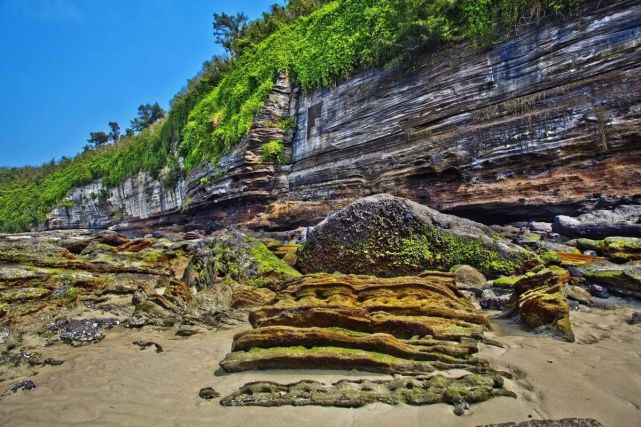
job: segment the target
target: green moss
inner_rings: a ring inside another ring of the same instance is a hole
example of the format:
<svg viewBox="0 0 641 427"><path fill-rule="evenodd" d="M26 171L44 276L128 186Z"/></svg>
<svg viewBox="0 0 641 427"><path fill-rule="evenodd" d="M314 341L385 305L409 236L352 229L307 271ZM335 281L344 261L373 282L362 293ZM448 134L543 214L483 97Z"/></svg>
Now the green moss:
<svg viewBox="0 0 641 427"><path fill-rule="evenodd" d="M641 239L637 238L627 237L608 237L602 241L601 246L607 248L608 251L613 252L641 252Z"/></svg>
<svg viewBox="0 0 641 427"><path fill-rule="evenodd" d="M541 258L542 262L546 265L553 265L560 264L561 262L558 253L550 251L545 251L541 256Z"/></svg>
<svg viewBox="0 0 641 427"><path fill-rule="evenodd" d="M525 276L516 276L508 277L502 276L492 281L493 286L500 288L512 288L516 283L517 282Z"/></svg>
<svg viewBox="0 0 641 427"><path fill-rule="evenodd" d="M56 299L62 299L70 301L74 301L77 300L78 294L79 294L78 289L72 286L70 286L64 294L59 294Z"/></svg>
<svg viewBox="0 0 641 427"><path fill-rule="evenodd" d="M265 348L253 347L247 352L257 356L275 354L281 354L285 353L291 356L324 355L333 355L351 358L366 357L379 362L390 364L404 363L408 360L381 353L363 350L328 346L307 348L302 346L293 346L291 347L277 347ZM412 363L421 363L423 362L412 361Z"/></svg>
<svg viewBox="0 0 641 427"><path fill-rule="evenodd" d="M523 255L506 258L497 252L487 247L486 243L480 239L472 239L460 237L453 234L439 232L432 229L425 229L424 234L402 239L396 241L392 240L392 247L399 248L391 251L396 263L400 265L417 266L427 269L447 268L453 265L462 264L467 264L474 267L484 274L491 276L501 275L508 275L522 270L525 262L534 258L534 254L523 253Z"/></svg>
<svg viewBox="0 0 641 427"><path fill-rule="evenodd" d="M288 279L302 276L301 274L287 263L279 258L274 254L263 244L255 241L251 249L251 255L255 258L258 263L258 276L267 276L272 274L276 274L283 279Z"/></svg>
<svg viewBox="0 0 641 427"><path fill-rule="evenodd" d="M9 303L23 301L33 300L42 298L48 295L50 292L49 290L41 288L21 288L23 289L8 290L0 292L0 302L7 302Z"/></svg>

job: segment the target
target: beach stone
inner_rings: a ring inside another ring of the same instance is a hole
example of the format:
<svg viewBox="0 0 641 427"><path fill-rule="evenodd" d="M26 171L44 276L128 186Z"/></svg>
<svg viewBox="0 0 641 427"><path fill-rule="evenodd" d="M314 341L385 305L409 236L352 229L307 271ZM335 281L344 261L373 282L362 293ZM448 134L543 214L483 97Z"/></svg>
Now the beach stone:
<svg viewBox="0 0 641 427"><path fill-rule="evenodd" d="M554 231L568 237L583 237L593 239L601 239L611 236L641 237L641 205L621 205L612 210L597 210L574 218L562 215L556 217L552 226Z"/></svg>
<svg viewBox="0 0 641 427"><path fill-rule="evenodd" d="M35 383L31 380L23 380L14 385L10 390L11 392L15 394L16 393L20 390L31 390L37 387Z"/></svg>
<svg viewBox="0 0 641 427"><path fill-rule="evenodd" d="M489 289L484 289L482 293L480 300L480 304L483 309L488 310L496 310L500 311L504 310L508 307L510 299L510 295L509 294L498 296L493 290Z"/></svg>
<svg viewBox="0 0 641 427"><path fill-rule="evenodd" d="M60 339L67 344L77 347L83 345L96 343L104 338L104 334L102 332L102 328L106 328L110 329L120 323L119 319L109 318L99 319L95 318L93 319L83 319L73 320L67 323L61 328Z"/></svg>
<svg viewBox="0 0 641 427"><path fill-rule="evenodd" d="M468 264L487 276L508 275L525 271L538 263L532 252L499 237L488 227L470 220L442 213L410 200L385 194L380 194L357 200L342 210L328 217L314 228L300 253L298 265L304 273L333 272L339 271L346 274L366 274L387 277L406 275L414 275L426 270L448 270L458 264Z"/></svg>
<svg viewBox="0 0 641 427"><path fill-rule="evenodd" d="M164 351L163 347L159 344L155 342L149 341L138 340L138 341L133 342L133 344L139 346L140 350L144 350L150 347L155 347L155 351L156 353L160 353L164 352Z"/></svg>
<svg viewBox="0 0 641 427"><path fill-rule="evenodd" d="M46 365L53 366L59 366L63 364L64 364L64 360L62 360L51 358L46 358L42 363L43 366L48 366Z"/></svg>
<svg viewBox="0 0 641 427"><path fill-rule="evenodd" d="M309 379L290 384L279 384L271 381L253 382L245 385L235 392L221 400L221 405L234 407L247 406L257 406L270 407L294 405L299 406L313 405L346 408L358 408L378 402L393 405L407 404L422 405L445 403L455 406L455 414L462 415L469 406L464 399L477 403L499 396L516 398L515 394L503 388L503 380L500 376L488 377L480 375L469 375L459 378L447 378L441 375L425 377L398 377L391 380L349 380L345 379L332 384L326 384Z"/></svg>
<svg viewBox="0 0 641 427"><path fill-rule="evenodd" d="M139 305L145 302L148 298L147 294L143 291L143 290L140 289L136 290L132 296L132 305Z"/></svg>
<svg viewBox="0 0 641 427"><path fill-rule="evenodd" d="M592 297L589 291L577 286L568 286L565 290L566 295L568 299L578 302L585 305L590 305L592 302Z"/></svg>
<svg viewBox="0 0 641 427"><path fill-rule="evenodd" d="M460 416L464 415L467 410L469 410L470 407L468 403L464 401L463 401L455 403L454 411L453 411L455 415Z"/></svg>
<svg viewBox="0 0 641 427"><path fill-rule="evenodd" d="M450 271L454 272L456 284L458 289L472 292L477 296L481 296L483 288L487 281L484 275L474 268L468 265L454 266Z"/></svg>
<svg viewBox="0 0 641 427"><path fill-rule="evenodd" d="M608 291L607 288L603 287L599 285L594 284L590 286L590 292L592 296L599 298L606 299L610 296Z"/></svg>
<svg viewBox="0 0 641 427"><path fill-rule="evenodd" d="M575 341L570 320L570 308L563 290L570 279L570 274L565 270L554 265L549 268L536 268L516 280L513 286L513 292L510 302L510 307L502 316L517 318L526 328L535 332L550 333L556 337L571 342Z"/></svg>
<svg viewBox="0 0 641 427"><path fill-rule="evenodd" d="M194 287L199 290L223 282L233 282L260 287L277 284L300 276L300 273L270 251L262 242L235 229L223 229L200 241L193 250L193 256L183 275L183 281L190 287Z"/></svg>
<svg viewBox="0 0 641 427"><path fill-rule="evenodd" d="M209 400L220 397L220 394L211 387L204 387L206 388L202 388L199 392L199 395L202 399Z"/></svg>
<svg viewBox="0 0 641 427"><path fill-rule="evenodd" d="M636 312L631 315L630 319L628 319L627 323L631 325L641 324L641 312Z"/></svg>

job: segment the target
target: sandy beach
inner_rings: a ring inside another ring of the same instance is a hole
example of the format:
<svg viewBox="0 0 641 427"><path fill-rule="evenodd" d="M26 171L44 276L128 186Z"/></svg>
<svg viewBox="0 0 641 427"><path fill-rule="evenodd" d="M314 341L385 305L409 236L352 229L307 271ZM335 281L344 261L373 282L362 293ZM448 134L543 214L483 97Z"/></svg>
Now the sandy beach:
<svg viewBox="0 0 641 427"><path fill-rule="evenodd" d="M268 380L286 383L308 378L329 382L345 378L386 377L359 372L292 371L249 372L237 374L222 374L217 365L229 350L233 335L245 328L199 334L189 338L175 338L167 329L134 331L114 329L98 344L75 349L59 343L41 351L48 356L66 360L61 367L42 367L34 378L37 389L4 397L0 402L1 425L205 425L240 426L255 424L263 426L299 425L303 419L306 426L337 426L398 425L402 418L402 426L469 426L512 421L572 417L592 417L609 426L641 426L641 337L639 326L628 325L625 320L631 313L630 309L605 310L584 308L581 312L572 312L572 320L577 339L576 343L566 343L547 337L530 335L505 322L494 322L492 331L486 335L507 345L504 349L482 345L480 356L488 359L495 368L509 371L515 378L506 386L517 394L517 399L501 397L474 406L462 417L454 416L451 406L443 404L424 407L373 405L358 409L306 407L248 408L226 408L219 405L218 400L207 401L198 397L199 388L211 386L224 396L250 381ZM139 339L156 341L166 350L158 354L151 349L141 351L132 342ZM0 382L1 391L8 390L19 378Z"/></svg>

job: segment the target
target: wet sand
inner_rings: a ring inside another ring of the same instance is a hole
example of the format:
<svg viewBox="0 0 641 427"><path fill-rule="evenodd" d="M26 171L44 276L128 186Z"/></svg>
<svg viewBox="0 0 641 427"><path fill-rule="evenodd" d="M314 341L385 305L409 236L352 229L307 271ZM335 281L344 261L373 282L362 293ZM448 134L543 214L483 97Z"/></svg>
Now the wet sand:
<svg viewBox="0 0 641 427"><path fill-rule="evenodd" d="M529 335L506 323L497 323L495 330L486 334L508 346L504 349L482 345L481 356L490 360L494 368L511 371L516 377L506 387L517 393L518 399L500 397L472 407L463 417L456 417L451 406L442 404L424 407L373 405L358 409L306 407L252 408L223 408L217 400L207 401L198 397L199 388L211 386L223 395L231 393L247 382L262 380L292 382L308 378L329 382L343 378L386 377L359 372L295 371L251 372L227 375L219 372L218 363L229 350L233 335L246 328L200 334L186 339L175 339L170 331L160 330L133 331L121 329L107 331L107 337L97 344L81 348L73 348L60 344L38 350L45 356L65 359L63 366L38 368L38 375L30 377L37 385L36 389L0 399L0 424L5 425L172 425L269 426L366 426L371 425L420 426L468 426L533 419L576 417L595 417L607 426L641 426L641 325L628 325L625 321L632 312L627 309L609 311L585 309L571 315L577 342L570 344L547 337ZM132 342L140 339L155 341L164 347L164 353L156 353L152 348L140 351ZM0 392L5 392L21 378L0 382Z"/></svg>

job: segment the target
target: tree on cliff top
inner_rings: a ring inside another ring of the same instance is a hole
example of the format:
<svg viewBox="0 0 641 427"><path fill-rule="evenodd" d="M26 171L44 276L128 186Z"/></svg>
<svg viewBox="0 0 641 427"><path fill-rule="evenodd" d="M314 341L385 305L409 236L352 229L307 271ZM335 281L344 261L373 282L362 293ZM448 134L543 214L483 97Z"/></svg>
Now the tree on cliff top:
<svg viewBox="0 0 641 427"><path fill-rule="evenodd" d="M163 108L157 103L153 104L141 104L138 108L138 116L131 120L131 127L134 131L139 132L147 128L152 124L161 119L165 116L165 112Z"/></svg>
<svg viewBox="0 0 641 427"><path fill-rule="evenodd" d="M110 138L108 134L99 130L98 132L90 132L90 136L88 140L87 139L88 145L84 149L97 148L103 146L108 143Z"/></svg>
<svg viewBox="0 0 641 427"><path fill-rule="evenodd" d="M108 123L109 129L110 127L109 138L114 142L116 142L120 140L121 136L120 132L121 128L117 122L112 121Z"/></svg>
<svg viewBox="0 0 641 427"><path fill-rule="evenodd" d="M213 17L214 19L213 23L214 35L216 42L222 46L229 54L235 57L238 53L235 48L235 41L239 38L246 26L248 19L247 15L241 12L235 15L231 15L223 12L222 14L214 13Z"/></svg>

